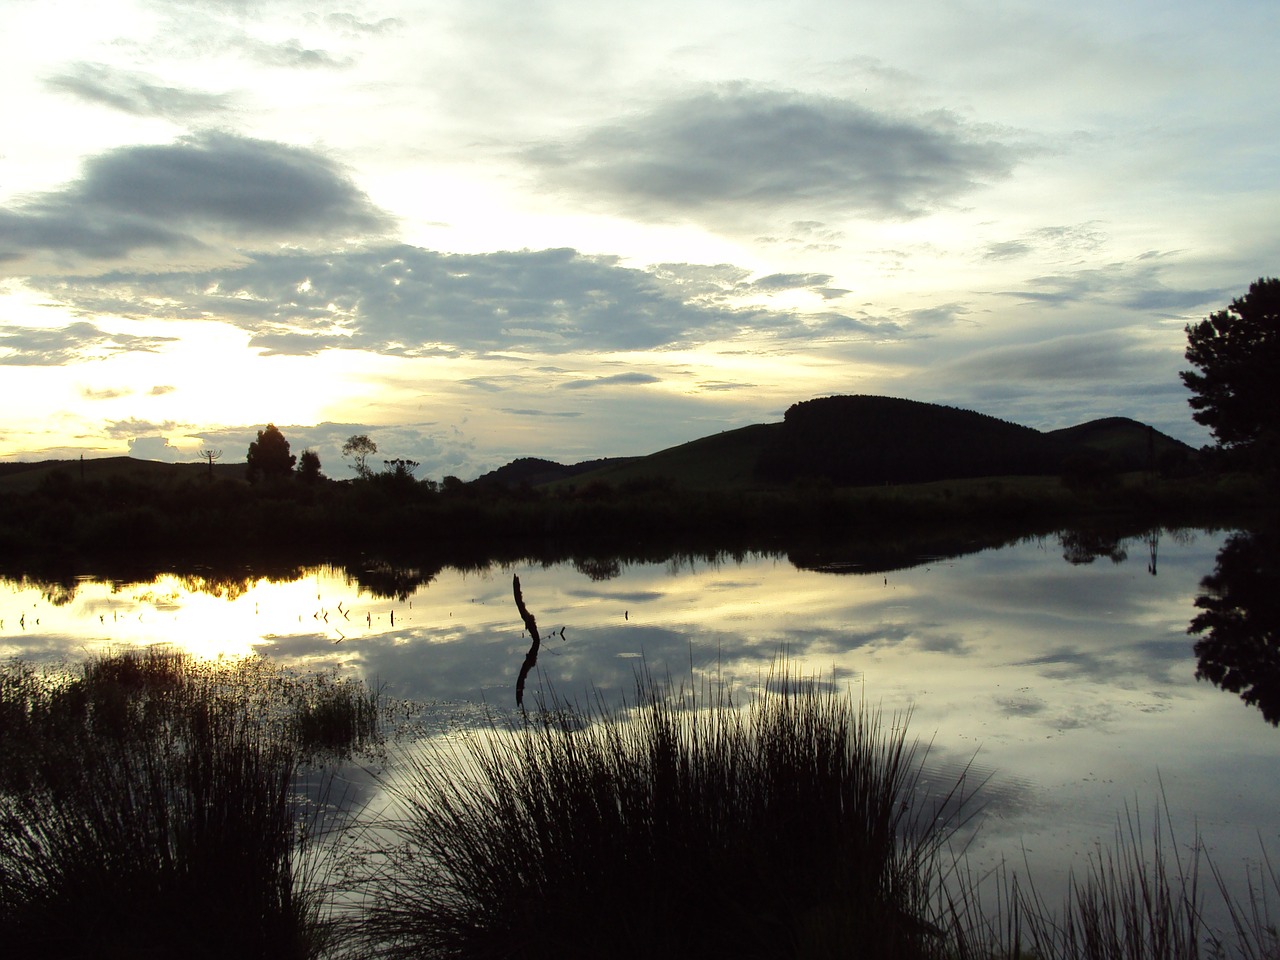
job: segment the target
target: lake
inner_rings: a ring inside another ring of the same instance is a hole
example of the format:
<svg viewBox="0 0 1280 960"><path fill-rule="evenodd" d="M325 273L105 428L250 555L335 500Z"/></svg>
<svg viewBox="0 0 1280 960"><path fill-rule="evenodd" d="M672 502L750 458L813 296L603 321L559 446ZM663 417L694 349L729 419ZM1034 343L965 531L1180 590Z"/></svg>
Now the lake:
<svg viewBox="0 0 1280 960"><path fill-rule="evenodd" d="M1215 863L1233 878L1258 859L1260 840L1273 853L1280 850L1279 731L1241 697L1196 678L1195 638L1187 634L1202 578L1211 573L1229 532L1161 529L1119 538L1063 532L948 556L909 554L887 563L852 546L795 554L751 553L736 557L677 556L662 562L524 562L471 570L311 567L271 577L255 573L163 575L141 584L88 577L48 584L24 578L0 580L0 654L40 662L78 659L99 649L165 642L203 656L261 654L289 667L339 670L385 684L389 695L415 703L406 712L430 732L470 723L487 711L516 716L515 682L530 642L512 597L514 575L544 638L525 701L546 690L584 702L598 694L613 703L632 693L638 668L688 683L714 677L750 692L784 655L796 669L839 685L889 715L909 711L911 733L929 743L929 775L942 784L968 771L985 802L969 862L979 873L1004 860L1022 873L1024 860L1051 895L1071 863L1079 869L1099 841L1109 843L1126 810L1140 815L1147 834L1157 807L1167 806L1180 847L1189 848L1198 832Z"/></svg>

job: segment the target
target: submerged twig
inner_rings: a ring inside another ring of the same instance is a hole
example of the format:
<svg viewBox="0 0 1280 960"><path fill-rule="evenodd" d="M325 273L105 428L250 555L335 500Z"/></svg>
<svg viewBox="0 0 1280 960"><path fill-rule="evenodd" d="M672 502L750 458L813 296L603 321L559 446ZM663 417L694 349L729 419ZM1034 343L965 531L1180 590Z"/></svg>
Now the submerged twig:
<svg viewBox="0 0 1280 960"><path fill-rule="evenodd" d="M536 664L537 657L541 642L535 618L527 609L524 602L518 575L513 575L513 592L518 611L532 639L530 648L526 655L517 679L516 690L517 705L523 710L523 697L526 680L529 673Z"/></svg>

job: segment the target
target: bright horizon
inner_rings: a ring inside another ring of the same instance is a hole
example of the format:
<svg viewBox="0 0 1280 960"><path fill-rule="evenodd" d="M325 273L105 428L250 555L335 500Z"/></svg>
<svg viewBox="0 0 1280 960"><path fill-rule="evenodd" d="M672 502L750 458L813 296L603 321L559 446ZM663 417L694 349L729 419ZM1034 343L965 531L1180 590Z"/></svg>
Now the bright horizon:
<svg viewBox="0 0 1280 960"><path fill-rule="evenodd" d="M1198 447L1211 438L1191 417L1181 380L1186 324L1223 307L1280 264L1280 110L1275 103L1280 10L1265 0L1176 3L900 2L613 5L581 2L299 3L294 0L129 0L109 5L8 0L5 7L0 216L0 460L117 456L193 461L204 446L238 460L267 421L282 428L295 453L315 448L328 476L351 475L338 450L350 434L369 434L383 457L419 460L418 476L471 478L523 455L564 461L647 453L750 423L777 421L790 404L828 394L880 394L961 407L1046 431L1112 415L1133 417Z"/></svg>

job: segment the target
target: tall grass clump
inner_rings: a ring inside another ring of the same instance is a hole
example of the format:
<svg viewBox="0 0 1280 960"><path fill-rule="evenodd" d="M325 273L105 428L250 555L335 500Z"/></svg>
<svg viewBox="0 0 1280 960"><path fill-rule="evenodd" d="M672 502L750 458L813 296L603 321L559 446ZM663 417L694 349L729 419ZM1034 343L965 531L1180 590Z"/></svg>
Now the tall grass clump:
<svg viewBox="0 0 1280 960"><path fill-rule="evenodd" d="M916 958L946 956L943 932L935 925L939 891L934 863L947 831L914 797L920 762L900 723L886 727L878 714L814 682L802 682L784 672L740 711L722 687L704 688L700 697L642 677L634 710L612 711L598 703L582 713L559 701L544 705L523 728L499 729L427 750L408 760L408 773L395 789L404 815L393 824L403 842L371 882L370 908L361 925L371 952L384 957L841 957Z"/></svg>
<svg viewBox="0 0 1280 960"><path fill-rule="evenodd" d="M295 789L304 747L290 734L299 683L256 661L202 662L177 651L151 648L94 658L72 673L42 675L19 663L0 671L0 752L7 765L0 777L0 942L7 957L244 957L286 960L319 956L333 941L324 892L309 852L312 825Z"/></svg>
<svg viewBox="0 0 1280 960"><path fill-rule="evenodd" d="M1069 875L1061 904L1051 904L1030 879L1020 882L1002 869L994 880L1000 888L993 902L987 897L988 914L981 913L978 886L970 881L950 903L957 913L956 926L971 953L1021 960L1245 960L1280 960L1280 934L1272 917L1271 899L1280 893L1280 880L1263 849L1260 867L1250 875L1243 896L1209 858L1198 835L1186 849L1180 848L1165 808L1163 820L1158 806L1148 834L1139 816L1128 809L1109 844L1098 843L1082 872ZM1201 885L1205 866L1216 882Z"/></svg>
<svg viewBox="0 0 1280 960"><path fill-rule="evenodd" d="M380 734L382 697L379 689L369 687L359 680L318 675L310 678L296 689L290 699L292 703L289 725L290 738L306 756L341 754L363 750L378 741Z"/></svg>
<svg viewBox="0 0 1280 960"><path fill-rule="evenodd" d="M1175 844L1168 847L1158 814L1149 839L1142 828L1140 818L1131 812L1110 847L1099 846L1090 857L1085 875L1070 877L1064 904L1056 911L1031 886L1023 888L1018 906L1021 922L1019 934L1034 955L1069 960L1197 960L1202 947L1213 942L1204 923L1204 896L1199 884L1201 851L1198 844L1184 857Z"/></svg>

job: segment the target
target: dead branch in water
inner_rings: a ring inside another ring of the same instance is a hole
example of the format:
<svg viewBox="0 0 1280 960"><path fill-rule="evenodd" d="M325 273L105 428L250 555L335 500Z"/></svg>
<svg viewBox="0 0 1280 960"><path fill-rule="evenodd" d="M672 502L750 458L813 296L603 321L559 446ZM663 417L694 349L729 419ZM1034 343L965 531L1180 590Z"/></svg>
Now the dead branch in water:
<svg viewBox="0 0 1280 960"><path fill-rule="evenodd" d="M532 638L530 649L526 655L518 676L516 687L516 696L517 704L523 711L523 697L526 680L529 673L536 663L541 641L535 618L527 609L524 602L518 575L513 575L513 592L518 611L526 627Z"/></svg>

